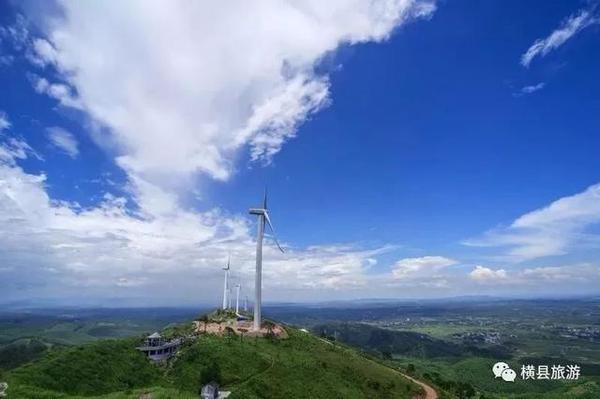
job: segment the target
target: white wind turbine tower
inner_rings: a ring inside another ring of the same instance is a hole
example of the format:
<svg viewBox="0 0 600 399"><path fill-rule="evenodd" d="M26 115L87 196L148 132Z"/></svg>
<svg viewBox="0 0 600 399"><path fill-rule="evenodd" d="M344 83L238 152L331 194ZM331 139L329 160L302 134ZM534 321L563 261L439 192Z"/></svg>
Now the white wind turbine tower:
<svg viewBox="0 0 600 399"><path fill-rule="evenodd" d="M265 189L265 194L262 208L251 208L249 211L250 214L258 216L257 246L256 249L256 263L255 286L254 318L253 325L253 331L259 331L261 327L261 302L262 280L262 248L265 226L266 223L273 233L273 237L272 237L280 251L283 253L284 251L279 244L275 236L275 232L270 220L267 209L267 194Z"/></svg>
<svg viewBox="0 0 600 399"><path fill-rule="evenodd" d="M230 258L228 258L227 266L222 269L225 271L224 284L223 298L222 309L227 309L228 307L228 303L229 283L229 278L230 262Z"/></svg>
<svg viewBox="0 0 600 399"><path fill-rule="evenodd" d="M244 311L247 312L248 308L248 298L246 294L244 301Z"/></svg>
<svg viewBox="0 0 600 399"><path fill-rule="evenodd" d="M235 309L236 315L240 316L239 315L239 298L241 286L242 285L238 283L237 285L236 283L236 305Z"/></svg>

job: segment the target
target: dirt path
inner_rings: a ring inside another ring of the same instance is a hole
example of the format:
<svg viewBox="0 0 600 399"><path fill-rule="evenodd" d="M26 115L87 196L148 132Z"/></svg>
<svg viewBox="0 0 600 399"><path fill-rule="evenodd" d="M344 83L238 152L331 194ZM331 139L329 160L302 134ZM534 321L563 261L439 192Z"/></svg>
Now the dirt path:
<svg viewBox="0 0 600 399"><path fill-rule="evenodd" d="M438 394L436 390L431 386L408 375L403 373L396 369L387 365L380 363L368 358L364 357L367 360L375 364L386 367L396 373L400 375L418 385L423 388L424 392L425 392L425 396L418 399L438 399ZM315 337L319 340L333 346L337 346L334 343L325 339L320 337Z"/></svg>
<svg viewBox="0 0 600 399"><path fill-rule="evenodd" d="M421 381L417 380L412 377L405 374L399 371L395 370L397 373L410 380L424 389L425 395L422 399L438 399L438 395L436 391L430 386Z"/></svg>
<svg viewBox="0 0 600 399"><path fill-rule="evenodd" d="M275 358L271 355L270 354L271 359L271 363L266 369L262 371L252 375L242 381L237 383L231 387L231 390L234 390L235 388L245 384L250 381L270 371L273 367L275 363Z"/></svg>

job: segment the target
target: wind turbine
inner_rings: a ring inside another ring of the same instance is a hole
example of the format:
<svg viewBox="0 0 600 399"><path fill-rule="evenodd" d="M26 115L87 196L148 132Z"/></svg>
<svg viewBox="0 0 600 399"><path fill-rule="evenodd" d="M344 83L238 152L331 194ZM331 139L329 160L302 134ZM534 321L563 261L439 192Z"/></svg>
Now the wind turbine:
<svg viewBox="0 0 600 399"><path fill-rule="evenodd" d="M262 248L265 226L266 223L273 234L272 238L281 252L284 253L275 236L275 232L270 220L267 209L267 193L265 189L264 199L262 208L252 208L248 210L250 214L258 216L258 226L257 237L256 258L255 289L254 316L253 327L253 331L260 331L261 325L261 302L262 280Z"/></svg>
<svg viewBox="0 0 600 399"><path fill-rule="evenodd" d="M228 259L227 265L223 270L225 271L224 284L223 298L222 309L227 309L228 307L228 301L229 281L230 260L230 256Z"/></svg>
<svg viewBox="0 0 600 399"><path fill-rule="evenodd" d="M236 296L236 305L235 312L236 310L236 315L239 315L239 298L241 286L238 282L238 284L236 284L236 291L237 289Z"/></svg>
<svg viewBox="0 0 600 399"><path fill-rule="evenodd" d="M246 294L244 301L244 311L247 312L248 308L248 298Z"/></svg>

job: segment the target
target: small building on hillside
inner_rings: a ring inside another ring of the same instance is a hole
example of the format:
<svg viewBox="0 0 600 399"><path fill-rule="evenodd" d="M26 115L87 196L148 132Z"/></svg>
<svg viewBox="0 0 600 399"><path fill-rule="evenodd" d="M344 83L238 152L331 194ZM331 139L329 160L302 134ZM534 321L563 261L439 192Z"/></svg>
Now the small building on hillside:
<svg viewBox="0 0 600 399"><path fill-rule="evenodd" d="M219 386L216 382L212 381L211 382L205 385L201 388L201 399L218 399L219 397Z"/></svg>
<svg viewBox="0 0 600 399"><path fill-rule="evenodd" d="M146 338L143 344L145 345L135 348L145 353L149 359L155 362L161 362L173 356L178 350L182 343L180 338L168 341L166 341L157 331Z"/></svg>
<svg viewBox="0 0 600 399"><path fill-rule="evenodd" d="M228 397L231 393L230 391L220 391L218 383L213 381L201 387L200 398L203 399L224 399Z"/></svg>

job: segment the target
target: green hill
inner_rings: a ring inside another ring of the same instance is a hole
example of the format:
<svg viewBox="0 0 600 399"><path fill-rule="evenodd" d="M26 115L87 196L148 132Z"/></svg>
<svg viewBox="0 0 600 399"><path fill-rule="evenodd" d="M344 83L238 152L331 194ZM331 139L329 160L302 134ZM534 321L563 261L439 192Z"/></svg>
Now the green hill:
<svg viewBox="0 0 600 399"><path fill-rule="evenodd" d="M185 345L168 364L160 366L152 365L134 346L140 341L133 339L104 340L80 346L51 351L39 360L4 373L0 379L9 382L8 396L25 399L42 398L73 398L136 399L143 393L151 393L153 399L166 398L179 399L196 398L202 380L219 379L224 389L232 391L231 398L412 398L419 389L391 369L366 359L354 351L334 346L309 334L289 328L289 339L277 340L203 335Z"/></svg>
<svg viewBox="0 0 600 399"><path fill-rule="evenodd" d="M134 349L138 340L134 339L100 341L80 346L53 351L38 361L23 366L8 373L11 396L22 397L37 397L39 389L53 391L73 395L98 395L148 385L159 379L161 375L160 370L149 363L141 353ZM51 395L47 397L62 397ZM18 390L23 387L22 392Z"/></svg>
<svg viewBox="0 0 600 399"><path fill-rule="evenodd" d="M48 345L41 340L33 338L22 338L14 341L6 345L0 347L0 369L11 369L40 357L48 349Z"/></svg>

